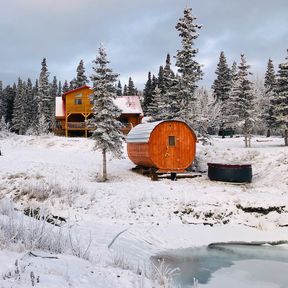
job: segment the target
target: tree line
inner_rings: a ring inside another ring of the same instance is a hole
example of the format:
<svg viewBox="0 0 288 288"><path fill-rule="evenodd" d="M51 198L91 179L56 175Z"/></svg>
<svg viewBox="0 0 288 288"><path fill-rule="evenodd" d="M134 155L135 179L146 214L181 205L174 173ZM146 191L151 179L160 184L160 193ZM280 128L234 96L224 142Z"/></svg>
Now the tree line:
<svg viewBox="0 0 288 288"><path fill-rule="evenodd" d="M159 67L159 71L157 76L148 73L148 78L143 91L142 104L145 116L150 116L151 121L170 119L181 119L189 123L198 133L200 139L207 140L207 135L216 132L219 128L223 131L228 128L245 135L245 145L249 146L252 133L262 134L267 130L267 135L281 133L285 139L285 145L288 145L288 57L280 64L276 73L271 59L269 59L263 84L260 80L252 82L251 77L250 67L244 54L240 55L240 60L238 64L234 61L230 68L224 53L221 51L216 71L216 77L210 90L199 86L199 82L203 77L202 66L196 61L198 50L195 46L202 25L196 23L197 18L193 15L191 8L185 8L183 16L178 21L175 26L181 40L181 45L174 57L177 71L173 72L171 56L167 53L165 65ZM0 115L3 123L9 123L12 129L20 134L31 132L42 133L52 128L55 117L55 96L59 96L67 91L87 84L89 81L85 74L83 59L77 67L77 75L69 82L65 81L63 85L54 77L51 84L48 80L49 74L45 58L44 57L39 79L33 85L30 79L24 81L19 78L17 84L9 85L4 88L0 81ZM113 84L116 89L116 96L142 94L135 86L130 76L127 84L123 88L120 79Z"/></svg>

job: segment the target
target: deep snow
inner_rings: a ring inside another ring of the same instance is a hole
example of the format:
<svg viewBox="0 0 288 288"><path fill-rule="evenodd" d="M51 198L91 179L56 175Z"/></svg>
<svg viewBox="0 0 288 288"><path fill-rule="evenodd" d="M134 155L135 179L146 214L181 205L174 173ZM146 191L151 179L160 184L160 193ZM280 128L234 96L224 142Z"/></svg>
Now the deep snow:
<svg viewBox="0 0 288 288"><path fill-rule="evenodd" d="M1 287L31 287L31 270L40 277L39 287L152 287L153 283L144 276L149 276L149 257L161 251L225 241L269 241L288 240L288 199L288 154L287 147L282 146L283 139L258 137L252 138L252 148L244 148L243 138L213 138L212 145L204 146L197 144L198 165L202 171L207 169L207 162L236 163L251 163L253 168L253 180L251 184L237 185L229 183L211 182L204 173L202 177L175 181L164 179L154 182L147 177L135 173L130 170L134 165L127 157L125 152L123 160L111 159L108 163L109 181L103 184L96 179L101 171L101 154L93 149L93 141L89 139L48 136L12 136L0 140L0 148L3 154L0 158L0 197L12 200L20 211L27 207L40 207L53 214L64 217L69 221L63 226L70 226L79 237L79 241L85 245L92 239L89 261L66 255L57 255L57 260L27 256L27 251L19 251L19 247L9 247L10 251L3 248L0 254L1 263L0 270L1 275L5 275L14 269L16 259L27 267L20 279L16 277L0 278ZM54 187L61 186L62 193L51 194L47 200L39 202L23 192L34 187L42 187L48 183ZM271 212L266 215L244 212L238 207L278 207L282 212ZM113 242L113 238L124 229L128 229ZM56 278L53 269L58 273ZM142 275L137 274L142 269ZM44 251L37 251L42 255ZM71 187L77 188L72 191Z"/></svg>

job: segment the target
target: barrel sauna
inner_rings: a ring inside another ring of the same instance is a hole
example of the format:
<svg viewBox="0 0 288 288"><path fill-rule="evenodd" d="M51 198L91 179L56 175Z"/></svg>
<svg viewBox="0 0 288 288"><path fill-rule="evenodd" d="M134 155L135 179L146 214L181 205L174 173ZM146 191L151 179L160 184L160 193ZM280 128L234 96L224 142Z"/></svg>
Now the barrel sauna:
<svg viewBox="0 0 288 288"><path fill-rule="evenodd" d="M190 166L195 157L197 139L195 133L185 122L176 120L168 120L166 121L162 121L139 124L130 131L127 137L127 145L128 155L130 159L134 164L147 168L156 168L158 172L169 173L185 172L186 168Z"/></svg>

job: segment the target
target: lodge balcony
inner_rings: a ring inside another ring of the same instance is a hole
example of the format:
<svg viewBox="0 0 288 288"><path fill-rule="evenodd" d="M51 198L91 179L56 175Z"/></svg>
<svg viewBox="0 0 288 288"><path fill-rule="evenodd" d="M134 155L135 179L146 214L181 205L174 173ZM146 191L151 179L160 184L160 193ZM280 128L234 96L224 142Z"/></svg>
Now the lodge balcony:
<svg viewBox="0 0 288 288"><path fill-rule="evenodd" d="M67 129L76 130L83 130L88 129L87 126L88 125L84 122L67 122Z"/></svg>
<svg viewBox="0 0 288 288"><path fill-rule="evenodd" d="M67 122L67 130L89 130L86 123L84 122ZM126 136L133 127L133 124L131 123L125 123L121 129L122 133Z"/></svg>

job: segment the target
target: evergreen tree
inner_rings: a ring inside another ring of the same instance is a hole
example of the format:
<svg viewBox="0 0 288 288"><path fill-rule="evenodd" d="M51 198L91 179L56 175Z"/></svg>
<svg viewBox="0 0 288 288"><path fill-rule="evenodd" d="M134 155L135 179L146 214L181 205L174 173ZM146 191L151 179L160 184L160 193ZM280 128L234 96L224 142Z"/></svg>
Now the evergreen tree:
<svg viewBox="0 0 288 288"><path fill-rule="evenodd" d="M218 101L224 101L229 97L230 87L231 89L230 82L230 70L228 66L226 58L223 51L220 54L219 60L215 73L217 76L212 86L213 94L214 98Z"/></svg>
<svg viewBox="0 0 288 288"><path fill-rule="evenodd" d="M65 93L69 91L69 86L67 80L65 80L64 83L62 90L63 93Z"/></svg>
<svg viewBox="0 0 288 288"><path fill-rule="evenodd" d="M234 105L234 101L232 93L234 91L232 91L236 84L238 77L238 70L237 63L234 61L230 70L230 89L228 97L225 101L221 102L221 113L219 113L219 117L218 122L222 128L222 129L229 128L235 128L235 124ZM223 137L224 139L224 133L223 135L222 133Z"/></svg>
<svg viewBox="0 0 288 288"><path fill-rule="evenodd" d="M62 84L60 80L58 84L57 97L61 97L62 95Z"/></svg>
<svg viewBox="0 0 288 288"><path fill-rule="evenodd" d="M195 100L195 91L197 87L197 82L201 79L203 74L199 63L194 60L197 55L198 49L194 48L194 41L199 37L198 31L202 26L195 23L196 18L192 14L192 9L187 7L184 11L184 15L183 18L180 18L176 26L177 31L178 31L181 38L182 49L177 51L176 60L176 67L178 67L178 71L180 76L178 88L178 95L179 99L177 102L180 104L177 112L179 118L189 119L192 123L196 118L195 111L193 111L193 107Z"/></svg>
<svg viewBox="0 0 288 288"><path fill-rule="evenodd" d="M33 86L32 82L30 78L29 77L27 81L26 92L27 103L25 111L26 117L27 127L30 127L35 125L35 119L37 115L37 104L34 98L33 91Z"/></svg>
<svg viewBox="0 0 288 288"><path fill-rule="evenodd" d="M16 90L15 83L12 88L10 85L9 85L4 88L3 93L3 99L2 108L2 115L4 116L5 120L6 123L10 124L12 123L13 115L13 110L16 93L17 88Z"/></svg>
<svg viewBox="0 0 288 288"><path fill-rule="evenodd" d="M163 83L162 88L163 100L162 119L171 119L176 118L179 110L179 103L177 102L178 98L177 99L178 89L177 91L178 86L178 82L177 78L171 68L171 65L170 54L167 54L166 61L166 63L163 70Z"/></svg>
<svg viewBox="0 0 288 288"><path fill-rule="evenodd" d="M276 76L273 63L271 59L269 59L267 65L267 69L265 75L264 85L265 91L265 106L262 111L263 111L262 115L261 115L265 122L267 127L267 137L271 136L270 135L270 131L271 129L276 127L276 122L277 124L276 118L274 114L274 109L273 105L272 100L274 96L276 83Z"/></svg>
<svg viewBox="0 0 288 288"><path fill-rule="evenodd" d="M223 130L225 125L226 124L227 112L229 113L230 112L226 110L228 105L228 108L230 103L226 103L224 102L229 102L229 95L231 88L231 73L227 63L227 61L223 51L220 54L219 60L215 73L217 76L212 86L213 94L214 97L216 101L220 103L222 110L221 108L221 113L219 114L220 118L220 125ZM223 137L224 137L224 132L222 133Z"/></svg>
<svg viewBox="0 0 288 288"><path fill-rule="evenodd" d="M103 171L102 180L107 181L106 154L107 152L111 152L115 157L120 157L122 153L122 141L124 138L120 130L121 128L121 123L117 120L121 113L118 107L115 105L113 100L117 97L116 92L115 83L117 80L118 74L113 73L112 69L108 68L109 61L107 59L107 55L102 45L99 49L99 54L93 62L95 65L93 68L94 73L92 74L91 79L93 83L93 94L90 96L93 101L93 105L92 109L94 117L88 120L88 126L92 131L92 137L95 141L95 149L98 149L102 151L103 161Z"/></svg>
<svg viewBox="0 0 288 288"><path fill-rule="evenodd" d="M52 83L50 87L50 102L51 120L51 124L54 128L55 126L55 121L56 121L55 117L56 99L56 98L58 94L58 82L56 76L54 76L53 79Z"/></svg>
<svg viewBox="0 0 288 288"><path fill-rule="evenodd" d="M43 116L43 117L48 124L49 129L51 126L51 98L49 86L49 79L48 81L49 74L46 62L46 58L44 58L41 64L41 70L39 80L39 85L37 98L38 106L38 123L41 116ZM40 134L49 132L47 131L49 130L45 131L39 131ZM39 129L43 128L43 126L39 127Z"/></svg>
<svg viewBox="0 0 288 288"><path fill-rule="evenodd" d="M252 82L248 79L251 74L249 71L250 66L247 63L244 55L242 53L240 63L238 69L237 80L232 84L234 84L232 88L231 93L232 101L233 105L231 105L231 113L234 117L233 123L241 127L245 137L245 147L251 147L251 134L253 127L254 117L253 112L254 114L254 106L253 89Z"/></svg>
<svg viewBox="0 0 288 288"><path fill-rule="evenodd" d="M119 79L117 86L117 96L122 96L122 88L120 80Z"/></svg>
<svg viewBox="0 0 288 288"><path fill-rule="evenodd" d="M143 92L143 112L146 114L148 112L148 108L150 105L152 101L152 92L153 94L152 85L151 72L149 72L148 75L148 79L145 85Z"/></svg>
<svg viewBox="0 0 288 288"><path fill-rule="evenodd" d="M219 129L219 117L221 107L220 103L216 101L215 97L204 88L203 87L196 90L197 97L196 106L197 116L198 114L197 121L194 123L197 124L193 127L199 134L198 140L205 144L210 144L210 139L209 132L215 132L217 127Z"/></svg>
<svg viewBox="0 0 288 288"><path fill-rule="evenodd" d="M70 81L69 86L69 90L73 90L77 88L76 78L74 78Z"/></svg>
<svg viewBox="0 0 288 288"><path fill-rule="evenodd" d="M85 74L85 69L83 60L81 60L77 68L77 76L74 83L73 84L74 89L82 86L86 85L89 81Z"/></svg>
<svg viewBox="0 0 288 288"><path fill-rule="evenodd" d="M13 129L16 131L21 135L25 134L24 133L27 128L27 123L26 106L27 102L26 91L26 83L24 82L19 78L18 81L17 90L14 104L13 113L13 121L12 119Z"/></svg>
<svg viewBox="0 0 288 288"><path fill-rule="evenodd" d="M158 121L163 119L162 116L163 109L165 109L163 100L162 99L163 96L160 89L157 84L153 92L153 100L148 107L147 115L151 116L151 121Z"/></svg>
<svg viewBox="0 0 288 288"><path fill-rule="evenodd" d="M127 91L127 95L130 96L137 95L137 94L134 83L131 77L129 77Z"/></svg>
<svg viewBox="0 0 288 288"><path fill-rule="evenodd" d="M124 84L123 92L123 96L128 96L128 89L126 84Z"/></svg>
<svg viewBox="0 0 288 288"><path fill-rule="evenodd" d="M162 94L164 89L163 76L164 71L162 64L159 68L157 83L158 83L157 85L161 92Z"/></svg>
<svg viewBox="0 0 288 288"><path fill-rule="evenodd" d="M277 76L277 82L275 92L276 92L274 98L272 102L274 105L274 112L276 116L278 126L284 129L284 136L285 146L288 146L288 56L285 58L286 62L280 64Z"/></svg>

